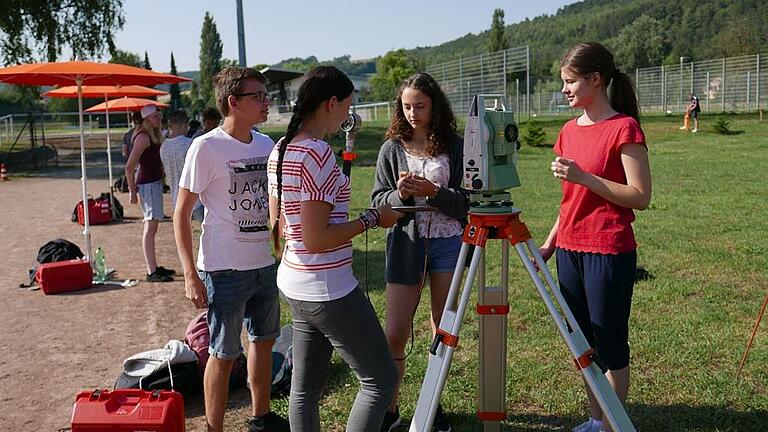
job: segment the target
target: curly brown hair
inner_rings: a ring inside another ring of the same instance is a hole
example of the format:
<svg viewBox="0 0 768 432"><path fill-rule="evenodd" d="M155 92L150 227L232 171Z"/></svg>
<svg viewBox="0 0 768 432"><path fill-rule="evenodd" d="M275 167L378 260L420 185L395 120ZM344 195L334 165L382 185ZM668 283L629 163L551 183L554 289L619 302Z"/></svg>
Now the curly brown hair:
<svg viewBox="0 0 768 432"><path fill-rule="evenodd" d="M402 94L407 87L420 91L430 98L432 105L431 120L428 130L427 137L429 141L426 150L429 155L433 157L442 154L447 153L449 149L457 130L456 120L451 108L449 101L434 78L426 73L418 73L406 79L399 89L394 112L389 128L386 133L386 138L390 139L409 140L413 138L413 128L405 117L402 105Z"/></svg>

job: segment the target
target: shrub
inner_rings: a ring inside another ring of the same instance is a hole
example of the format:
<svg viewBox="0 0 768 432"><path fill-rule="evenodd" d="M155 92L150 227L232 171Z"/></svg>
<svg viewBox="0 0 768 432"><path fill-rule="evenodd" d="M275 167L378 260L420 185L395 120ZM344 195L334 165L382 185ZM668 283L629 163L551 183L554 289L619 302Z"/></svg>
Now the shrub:
<svg viewBox="0 0 768 432"><path fill-rule="evenodd" d="M529 145L536 147L544 145L544 141L546 137L546 133L536 120L529 121L527 126L526 133L523 137L523 141Z"/></svg>
<svg viewBox="0 0 768 432"><path fill-rule="evenodd" d="M729 135L733 133L729 128L730 124L731 123L723 119L719 119L714 122L714 123L712 127L714 131L718 134L725 135Z"/></svg>

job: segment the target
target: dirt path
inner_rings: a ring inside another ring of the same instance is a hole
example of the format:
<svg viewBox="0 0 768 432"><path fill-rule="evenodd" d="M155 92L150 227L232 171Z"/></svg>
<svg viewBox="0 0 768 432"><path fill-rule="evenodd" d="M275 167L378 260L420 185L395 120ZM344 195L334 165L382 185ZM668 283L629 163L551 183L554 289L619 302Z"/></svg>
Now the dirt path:
<svg viewBox="0 0 768 432"><path fill-rule="evenodd" d="M95 288L64 295L45 296L42 292L17 288L35 261L38 248L47 241L60 237L70 240L84 249L82 227L70 221L71 211L81 195L79 178L44 178L16 178L0 184L0 238L2 242L2 269L0 273L0 291L4 299L0 314L0 386L0 421L3 430L22 431L54 431L69 425L74 396L80 391L97 388L111 388L121 369L123 359L135 353L164 346L169 339L183 339L185 327L196 311L183 295L183 281L178 277L174 283L142 283L130 288ZM117 198L125 205L127 223L92 226L92 245L104 248L108 266L118 268L118 277L143 279L145 273L141 248L140 207L127 204L127 194L117 193ZM180 266L175 250L171 222L162 222L157 236L157 253L160 264L179 270ZM201 400L187 401L187 430L205 430ZM247 410L247 392L241 391L232 397L231 404L238 412ZM107 179L89 180L89 190L94 196L109 189Z"/></svg>

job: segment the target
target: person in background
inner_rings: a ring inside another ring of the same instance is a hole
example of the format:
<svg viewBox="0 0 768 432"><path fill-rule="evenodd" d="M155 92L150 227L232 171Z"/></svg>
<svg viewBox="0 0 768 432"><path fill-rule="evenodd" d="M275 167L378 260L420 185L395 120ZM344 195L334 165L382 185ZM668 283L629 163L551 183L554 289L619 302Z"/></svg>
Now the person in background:
<svg viewBox="0 0 768 432"><path fill-rule="evenodd" d="M178 110L171 113L169 121L169 136L164 140L160 150L160 156L162 161L167 183L170 187L172 208L175 208L179 187L178 185L187 152L193 140L187 137L186 138L188 117L184 110Z"/></svg>
<svg viewBox="0 0 768 432"><path fill-rule="evenodd" d="M189 120L188 132L186 134L187 137L192 138L197 133L201 126L201 124L199 120L193 118Z"/></svg>
<svg viewBox="0 0 768 432"><path fill-rule="evenodd" d="M406 345L411 334L414 315L421 297L422 278L429 274L431 317L430 322L433 334L439 326L462 241L463 228L466 223L469 206L468 193L461 187L463 179L463 139L456 133L456 122L448 100L433 77L424 72L408 77L398 92L394 115L386 135L388 139L382 146L379 152L371 205L426 205L435 207L435 211L408 213L388 230L386 256L386 334L390 349L398 367L400 383L405 373ZM401 424L396 392L381 428L381 432L390 432ZM452 428L440 404L434 418L434 431L449 432Z"/></svg>
<svg viewBox="0 0 768 432"><path fill-rule="evenodd" d="M134 111L131 116L132 122L129 129L123 136L123 140L121 150L123 156L127 160L130 155L132 148L132 139L135 129L141 124L142 120L141 116L140 111Z"/></svg>
<svg viewBox="0 0 768 432"><path fill-rule="evenodd" d="M684 119L684 125L679 128L682 130L690 130L690 119L692 118L694 122L694 128L690 131L695 134L698 130L699 124L699 114L701 110L699 100L699 98L692 93L689 93L689 102L686 108Z"/></svg>
<svg viewBox="0 0 768 432"><path fill-rule="evenodd" d="M584 110L582 115L566 123L561 130L554 148L556 156L550 167L554 177L561 180L562 196L558 217L539 252L546 261L555 253L560 289L587 340L608 369L606 376L622 403L626 400L630 382L629 319L636 271L637 247L632 225L635 218L634 211L647 209L651 198L651 173L644 133L640 126L637 99L630 77L616 68L613 56L607 48L595 41L577 45L568 51L560 61L563 94L567 97L570 107ZM590 432L611 431L595 398L587 386L591 418L574 428L573 432Z"/></svg>
<svg viewBox="0 0 768 432"><path fill-rule="evenodd" d="M276 252L282 256L276 283L290 305L293 324L293 369L289 405L290 424L292 432L320 432L320 402L330 369L331 357L334 349L353 370L359 382L359 389L347 421L346 432L378 432L395 388L397 372L382 329L372 305L354 277L352 269L352 238L376 226L391 226L402 215L386 206L365 210L357 219L349 220L348 213L351 194L350 179L342 173L330 147L324 138L336 132L348 116L354 89L352 82L344 73L332 66L320 66L312 69L304 76L286 133L269 157L270 215ZM286 240L284 249L279 247L280 231Z"/></svg>
<svg viewBox="0 0 768 432"><path fill-rule="evenodd" d="M289 432L288 422L270 409L270 399L272 364L272 346L280 331L280 315L275 261L270 252L267 174L267 158L275 144L269 137L252 131L252 125L266 121L270 102L266 94L266 78L257 70L250 68L228 67L217 74L213 80L216 102L225 117L222 125L195 139L186 155L174 217L174 231L177 247L184 271L186 296L198 308L206 308L210 335L209 359L204 375L205 412L209 431L222 432L227 401L230 376L234 362L241 354L241 333L244 324L248 335L248 376L251 394L251 417L247 418L248 432ZM193 258L192 231L190 218L199 196L206 209L202 225L197 262Z"/></svg>
<svg viewBox="0 0 768 432"><path fill-rule="evenodd" d="M155 239L159 223L163 218L163 167L160 155L160 150L162 139L160 128L162 121L162 115L155 105L146 105L140 110L142 121L132 136L132 149L125 167L125 173L129 190L129 199L131 204L136 204L140 197L144 221L144 226L142 238L142 245L147 273L146 280L150 282L170 282L175 271L157 265Z"/></svg>
<svg viewBox="0 0 768 432"><path fill-rule="evenodd" d="M209 132L218 126L222 119L222 117L218 109L213 107L208 107L203 110L202 115L202 129L198 130L193 136L193 139L205 134Z"/></svg>

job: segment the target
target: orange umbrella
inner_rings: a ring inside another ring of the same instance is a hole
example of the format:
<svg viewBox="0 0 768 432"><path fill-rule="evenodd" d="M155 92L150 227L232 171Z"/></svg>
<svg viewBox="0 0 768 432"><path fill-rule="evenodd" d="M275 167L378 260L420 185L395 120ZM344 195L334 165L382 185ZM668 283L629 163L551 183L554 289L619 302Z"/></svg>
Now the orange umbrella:
<svg viewBox="0 0 768 432"><path fill-rule="evenodd" d="M82 97L87 98L103 97L106 105L108 102L108 96L117 97L127 96L136 97L141 97L165 95L169 93L147 87L135 85L121 86L92 86L83 86L81 90ZM109 109L106 109L107 154L110 191L110 197L113 219L117 214L113 198L114 191L113 186L113 177L111 151L111 141L110 128ZM44 93L44 96L62 98L78 98L78 86L67 86L58 88Z"/></svg>
<svg viewBox="0 0 768 432"><path fill-rule="evenodd" d="M145 105L155 105L159 108L166 108L170 105L153 100L130 97L126 97L124 98L112 99L107 102L99 104L85 110L85 112L91 113L98 112L107 112L108 110L133 111L140 111Z"/></svg>
<svg viewBox="0 0 768 432"><path fill-rule="evenodd" d="M82 200L87 210L87 181L85 161L85 149L83 123L82 86L86 84L91 85L150 85L190 81L189 79L173 75L155 72L151 70L124 65L99 63L80 61L69 61L67 62L24 64L0 69L0 82L7 84L49 86L66 86L77 85L77 90L80 133L82 188ZM87 260L92 257L92 251L89 230L89 222L88 211L84 211L84 234Z"/></svg>

